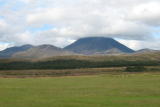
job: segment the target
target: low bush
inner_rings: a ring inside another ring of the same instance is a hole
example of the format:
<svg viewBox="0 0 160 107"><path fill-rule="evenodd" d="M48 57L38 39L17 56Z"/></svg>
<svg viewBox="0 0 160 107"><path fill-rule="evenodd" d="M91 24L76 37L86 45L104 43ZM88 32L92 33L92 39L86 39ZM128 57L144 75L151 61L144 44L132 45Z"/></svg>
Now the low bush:
<svg viewBox="0 0 160 107"><path fill-rule="evenodd" d="M127 68L126 66L125 72L142 72L146 70L147 69L143 66L128 66Z"/></svg>

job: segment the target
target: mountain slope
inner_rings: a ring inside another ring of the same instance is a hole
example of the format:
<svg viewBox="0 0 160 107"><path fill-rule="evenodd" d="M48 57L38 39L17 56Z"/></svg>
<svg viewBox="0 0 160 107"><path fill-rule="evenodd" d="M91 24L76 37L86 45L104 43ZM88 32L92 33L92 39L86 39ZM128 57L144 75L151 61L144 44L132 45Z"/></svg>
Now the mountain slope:
<svg viewBox="0 0 160 107"><path fill-rule="evenodd" d="M89 54L94 54L98 52L99 53L107 51L114 48L115 49L116 49L124 53L130 53L135 52L131 49L130 49L122 44L111 38L101 37L89 37L87 38L82 38L78 40L72 44L64 48L66 50L72 51L77 53L91 55Z"/></svg>
<svg viewBox="0 0 160 107"><path fill-rule="evenodd" d="M16 58L44 58L48 57L57 56L69 55L73 54L73 53L66 51L63 50L63 49L50 45L39 45L41 46L36 46L25 51L16 53L11 57Z"/></svg>
<svg viewBox="0 0 160 107"><path fill-rule="evenodd" d="M8 48L2 51L0 51L0 58L9 58L14 54L18 52L20 52L25 51L33 47L32 45L22 45L24 46L14 47Z"/></svg>
<svg viewBox="0 0 160 107"><path fill-rule="evenodd" d="M153 52L151 53L156 52L160 52L159 50L155 50L146 48L147 49L142 49L135 52L138 53L150 53Z"/></svg>

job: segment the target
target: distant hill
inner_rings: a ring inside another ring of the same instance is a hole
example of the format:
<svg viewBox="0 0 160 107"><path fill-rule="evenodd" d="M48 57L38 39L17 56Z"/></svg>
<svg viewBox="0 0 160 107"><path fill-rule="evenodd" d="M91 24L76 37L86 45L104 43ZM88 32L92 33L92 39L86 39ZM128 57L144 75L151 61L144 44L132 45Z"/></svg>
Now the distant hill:
<svg viewBox="0 0 160 107"><path fill-rule="evenodd" d="M90 55L98 53L103 53L103 54L110 50L113 50L111 51L113 52L107 52L109 53L131 53L135 52L131 49L127 47L115 40L111 38L103 37L89 37L85 38L82 38L78 40L72 44L64 48L65 50L72 51L76 53L88 55ZM115 50L114 52L113 49Z"/></svg>
<svg viewBox="0 0 160 107"><path fill-rule="evenodd" d="M20 46L12 47L8 48L2 51L0 51L0 58L8 58L12 57L12 55L18 52L26 51L27 50L33 47L32 45L22 45L24 46Z"/></svg>
<svg viewBox="0 0 160 107"><path fill-rule="evenodd" d="M72 52L64 51L63 49L56 47L52 45L39 45L41 46L36 46L27 50L22 52L18 52L12 55L12 58L44 58L54 56L59 56L70 55L74 54Z"/></svg>
<svg viewBox="0 0 160 107"><path fill-rule="evenodd" d="M136 53L145 53L156 52L160 52L159 50L155 50L146 48L144 49L142 49L135 52Z"/></svg>

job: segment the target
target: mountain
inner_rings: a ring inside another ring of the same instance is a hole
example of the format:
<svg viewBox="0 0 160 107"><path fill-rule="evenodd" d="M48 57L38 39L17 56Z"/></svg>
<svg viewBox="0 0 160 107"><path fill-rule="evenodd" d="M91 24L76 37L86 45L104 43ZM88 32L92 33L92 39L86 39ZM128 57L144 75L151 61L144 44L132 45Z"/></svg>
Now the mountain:
<svg viewBox="0 0 160 107"><path fill-rule="evenodd" d="M136 53L145 53L156 52L160 52L159 50L155 50L146 48L144 49L142 49L135 52Z"/></svg>
<svg viewBox="0 0 160 107"><path fill-rule="evenodd" d="M64 51L63 49L50 45L39 45L41 46L36 46L25 51L16 53L11 56L14 58L45 58L55 56L59 56L70 55L74 54L72 52Z"/></svg>
<svg viewBox="0 0 160 107"><path fill-rule="evenodd" d="M9 58L14 54L18 52L26 51L27 50L33 47L32 45L22 45L24 46L12 47L8 48L2 51L0 51L0 58Z"/></svg>
<svg viewBox="0 0 160 107"><path fill-rule="evenodd" d="M88 37L86 38L82 38L78 40L70 45L64 48L65 50L72 51L76 53L88 55L99 53L104 53L109 50L112 50L113 49L117 51L118 49L118 52L127 53L131 53L135 52L131 49L127 47L115 40L111 38L103 37Z"/></svg>

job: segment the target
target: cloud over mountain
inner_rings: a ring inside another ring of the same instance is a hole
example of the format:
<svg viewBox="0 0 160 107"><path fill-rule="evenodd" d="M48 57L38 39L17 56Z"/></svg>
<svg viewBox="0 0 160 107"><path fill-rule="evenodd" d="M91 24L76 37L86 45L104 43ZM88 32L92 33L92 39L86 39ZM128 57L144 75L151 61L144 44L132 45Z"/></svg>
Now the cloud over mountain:
<svg viewBox="0 0 160 107"><path fill-rule="evenodd" d="M134 49L145 48L149 47L159 49L158 44L159 46L160 32L159 33L160 25L160 0L4 0L0 0L0 41L8 43L17 45L29 43L30 44L42 44L47 43L62 47L63 47L71 43L77 39L82 37L93 36L101 36L118 38L123 39L123 42L126 41L125 43L132 41L132 45L136 44L135 45ZM154 46L149 44L154 40ZM139 41L138 43L135 41ZM1 42L0 46L2 46Z"/></svg>

